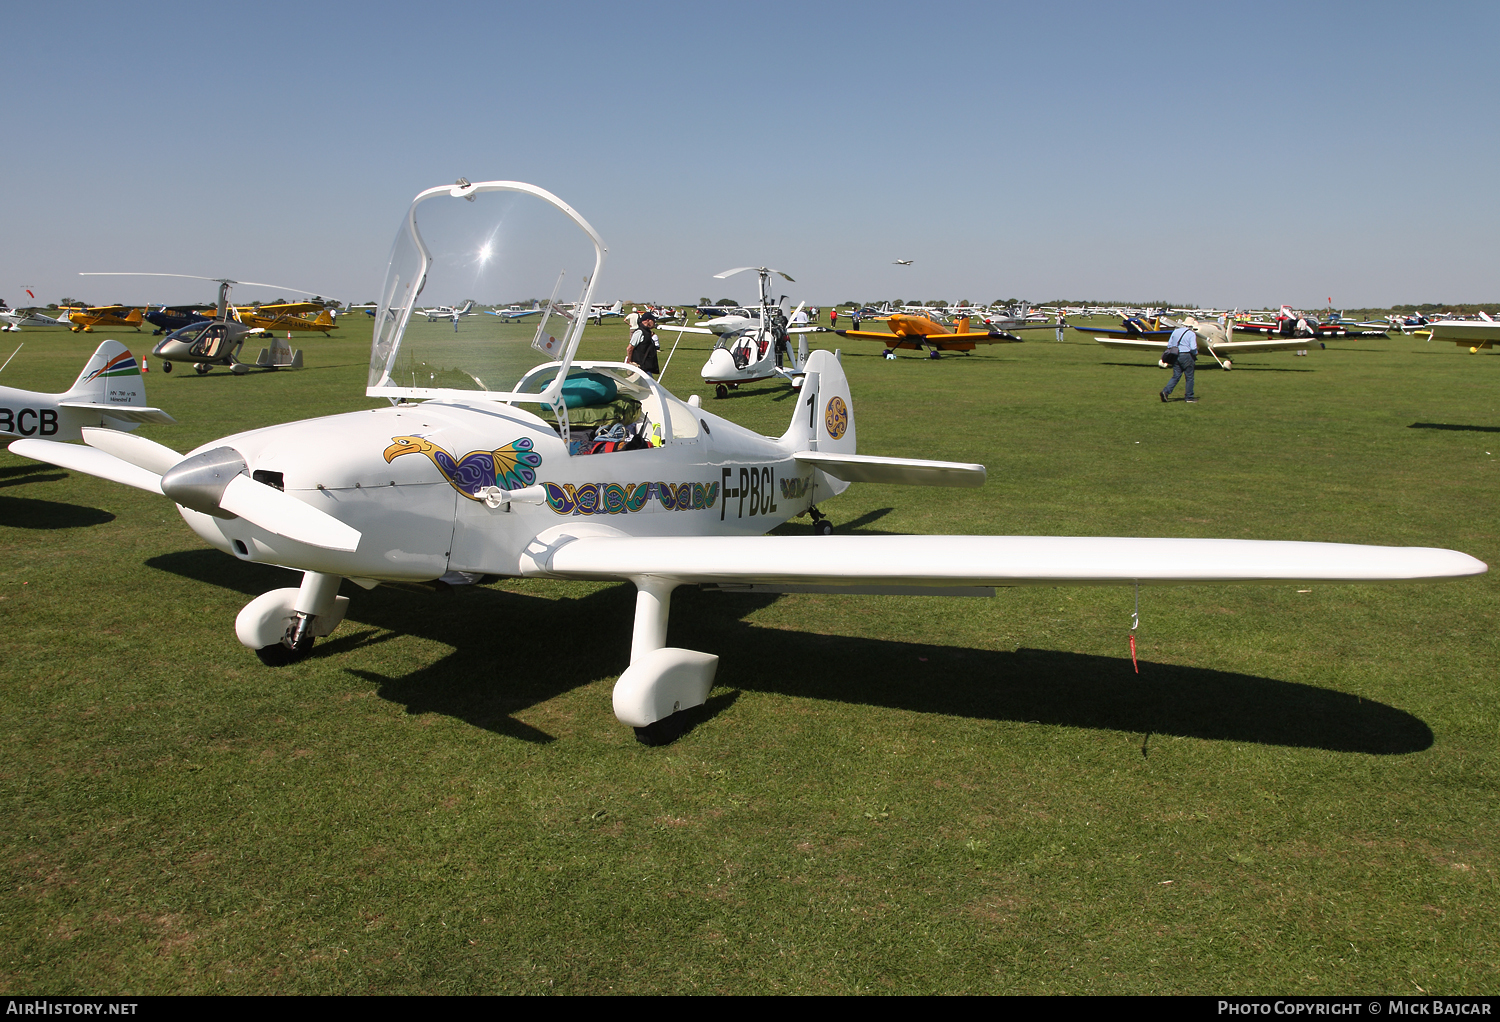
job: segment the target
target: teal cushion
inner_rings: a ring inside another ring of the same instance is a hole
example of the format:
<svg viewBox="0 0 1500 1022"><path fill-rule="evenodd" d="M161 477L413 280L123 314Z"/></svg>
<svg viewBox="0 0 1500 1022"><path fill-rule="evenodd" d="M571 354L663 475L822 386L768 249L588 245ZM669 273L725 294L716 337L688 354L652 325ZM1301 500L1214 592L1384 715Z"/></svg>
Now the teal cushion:
<svg viewBox="0 0 1500 1022"><path fill-rule="evenodd" d="M607 404L616 398L618 391L616 382L613 378L593 372L580 372L569 375L562 387L562 394L565 405L569 409Z"/></svg>

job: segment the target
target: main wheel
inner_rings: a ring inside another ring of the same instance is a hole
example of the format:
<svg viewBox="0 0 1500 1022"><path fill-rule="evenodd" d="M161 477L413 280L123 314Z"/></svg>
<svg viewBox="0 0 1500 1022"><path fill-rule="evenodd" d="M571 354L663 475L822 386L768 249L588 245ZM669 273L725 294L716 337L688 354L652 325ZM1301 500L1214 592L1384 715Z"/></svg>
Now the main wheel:
<svg viewBox="0 0 1500 1022"><path fill-rule="evenodd" d="M304 659L311 652L315 640L309 631L295 647L290 647L281 641L256 650L256 654L263 664L274 667L286 666Z"/></svg>
<svg viewBox="0 0 1500 1022"><path fill-rule="evenodd" d="M643 727L634 727L637 740L644 745L657 746L669 744L681 736L687 723L685 711L678 711Z"/></svg>
<svg viewBox="0 0 1500 1022"><path fill-rule="evenodd" d="M827 536L832 535L833 531L832 522L825 518L814 523L813 528L814 535L823 536Z"/></svg>
<svg viewBox="0 0 1500 1022"><path fill-rule="evenodd" d="M169 361L164 361L162 364L162 372L169 374L172 372L172 363Z"/></svg>
<svg viewBox="0 0 1500 1022"><path fill-rule="evenodd" d="M199 375L206 375L210 370L210 366L203 363L194 364L194 371Z"/></svg>

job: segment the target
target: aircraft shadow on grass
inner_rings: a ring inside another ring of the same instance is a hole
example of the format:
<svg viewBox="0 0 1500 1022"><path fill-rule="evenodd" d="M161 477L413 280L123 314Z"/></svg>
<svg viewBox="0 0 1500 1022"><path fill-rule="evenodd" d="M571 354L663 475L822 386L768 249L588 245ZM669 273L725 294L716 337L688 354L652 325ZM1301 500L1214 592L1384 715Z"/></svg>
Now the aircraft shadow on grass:
<svg viewBox="0 0 1500 1022"><path fill-rule="evenodd" d="M93 526L113 521L116 515L100 509L39 499L8 496L0 496L0 524L11 527L46 530ZM56 481L68 478L67 473L57 471L53 466L40 463L29 464L0 469L0 488L24 484Z"/></svg>
<svg viewBox="0 0 1500 1022"><path fill-rule="evenodd" d="M1312 373L1315 369L1286 368L1252 365L1235 362L1232 372L1243 372ZM1109 366L1153 369L1164 373L1168 371L1152 363L1126 363L1104 362L1099 365ZM1222 367L1211 360L1197 362L1195 371L1200 373L1206 370L1215 370L1222 371Z"/></svg>
<svg viewBox="0 0 1500 1022"><path fill-rule="evenodd" d="M1462 425L1455 424L1423 423L1412 423L1408 428L1415 429L1428 429L1454 431L1467 431L1500 433L1500 426Z"/></svg>
<svg viewBox="0 0 1500 1022"><path fill-rule="evenodd" d="M1414 753L1430 748L1435 737L1426 723L1401 709L1316 686L1224 671L1142 661L1137 676L1126 658L1024 648L1006 652L757 627L743 619L779 598L773 595L721 593L685 586L674 592L670 640L721 656L715 687L731 689L714 696L695 719L705 720L732 704L743 690L930 714L1383 755ZM555 600L467 585L446 594L415 594L383 586L371 591L354 590L348 619L336 635L315 647L313 658L341 656L405 633L453 647L443 659L398 678L351 667L349 672L377 687L377 694L414 714L441 713L483 729L531 742L548 743L555 737L516 719L513 714L595 680L617 676L628 660L635 599L634 587L621 583L576 600ZM215 550L167 554L147 561L150 567L253 596L280 585L297 585L298 575L283 569L228 560Z"/></svg>

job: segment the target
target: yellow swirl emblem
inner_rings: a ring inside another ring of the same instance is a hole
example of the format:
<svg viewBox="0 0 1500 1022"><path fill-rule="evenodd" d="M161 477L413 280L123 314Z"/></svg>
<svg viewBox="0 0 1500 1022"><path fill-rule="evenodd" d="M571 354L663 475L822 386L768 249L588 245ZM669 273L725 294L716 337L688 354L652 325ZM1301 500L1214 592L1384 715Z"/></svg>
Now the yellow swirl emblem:
<svg viewBox="0 0 1500 1022"><path fill-rule="evenodd" d="M849 419L847 406L841 397L835 396L826 404L825 417L825 426L830 439L839 440L847 430Z"/></svg>

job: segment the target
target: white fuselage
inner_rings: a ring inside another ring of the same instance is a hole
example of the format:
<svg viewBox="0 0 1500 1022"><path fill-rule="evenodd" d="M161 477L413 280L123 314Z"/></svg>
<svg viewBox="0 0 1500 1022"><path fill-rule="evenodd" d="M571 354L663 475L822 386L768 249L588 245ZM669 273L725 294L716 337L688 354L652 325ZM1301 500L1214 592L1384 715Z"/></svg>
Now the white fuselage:
<svg viewBox="0 0 1500 1022"><path fill-rule="evenodd" d="M643 403L648 415L669 427L661 447L570 457L559 434L545 420L518 406L437 401L354 412L264 428L216 440L192 453L227 446L240 453L250 473L276 473L285 491L360 531L358 550L346 553L309 546L269 532L241 518L221 519L178 506L185 520L206 542L243 560L294 565L302 569L368 580L428 580L453 570L519 576L528 568L528 548L541 536L560 527L569 535L626 533L637 536L739 536L763 534L844 487L795 461L792 441L763 437L703 410L655 394ZM545 503L490 505L463 492L475 488L475 477L442 468L520 441L540 458L534 482L546 492ZM434 452L410 451L386 457L405 437L427 442Z"/></svg>

